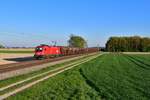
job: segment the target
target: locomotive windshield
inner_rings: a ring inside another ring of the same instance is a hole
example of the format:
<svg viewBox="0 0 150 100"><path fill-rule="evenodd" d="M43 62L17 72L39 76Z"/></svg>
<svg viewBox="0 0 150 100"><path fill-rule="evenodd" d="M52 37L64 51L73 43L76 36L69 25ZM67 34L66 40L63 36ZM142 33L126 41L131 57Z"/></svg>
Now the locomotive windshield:
<svg viewBox="0 0 150 100"><path fill-rule="evenodd" d="M42 48L36 48L36 51L42 51L44 49Z"/></svg>

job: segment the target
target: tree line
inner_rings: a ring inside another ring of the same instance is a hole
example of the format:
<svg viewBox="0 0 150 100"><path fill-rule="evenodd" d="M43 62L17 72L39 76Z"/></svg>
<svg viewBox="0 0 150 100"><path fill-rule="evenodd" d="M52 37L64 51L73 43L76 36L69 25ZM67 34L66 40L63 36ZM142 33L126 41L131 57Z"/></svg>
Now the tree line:
<svg viewBox="0 0 150 100"><path fill-rule="evenodd" d="M110 37L106 44L106 50L110 52L146 52L150 51L150 38L148 37L133 36L131 37Z"/></svg>

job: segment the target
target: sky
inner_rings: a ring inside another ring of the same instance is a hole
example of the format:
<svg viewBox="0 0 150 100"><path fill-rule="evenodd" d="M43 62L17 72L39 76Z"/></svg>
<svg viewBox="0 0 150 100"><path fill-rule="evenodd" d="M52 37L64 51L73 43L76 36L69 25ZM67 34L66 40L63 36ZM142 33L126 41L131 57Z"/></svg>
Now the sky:
<svg viewBox="0 0 150 100"><path fill-rule="evenodd" d="M21 47L24 46L28 47L32 47L36 46L40 44L52 44L52 41L57 41L57 45L67 45L67 41L69 38L70 34L78 35L84 37L88 43L89 46L105 46L106 42L110 36L131 36L138 35L144 37L150 37L150 0L0 0L0 44L11 47L17 46Z"/></svg>

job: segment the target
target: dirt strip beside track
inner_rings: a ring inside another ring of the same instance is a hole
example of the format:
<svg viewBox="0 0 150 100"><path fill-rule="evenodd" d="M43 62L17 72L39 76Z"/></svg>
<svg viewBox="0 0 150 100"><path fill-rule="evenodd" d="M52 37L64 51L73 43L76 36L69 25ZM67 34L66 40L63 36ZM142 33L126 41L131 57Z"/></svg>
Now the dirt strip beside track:
<svg viewBox="0 0 150 100"><path fill-rule="evenodd" d="M23 61L24 60L25 62L28 58L28 60L33 59L32 58L34 54L30 53L32 54L22 54L8 53L0 53L0 65L9 64L20 62L22 60ZM29 58L30 58L31 59L29 59Z"/></svg>

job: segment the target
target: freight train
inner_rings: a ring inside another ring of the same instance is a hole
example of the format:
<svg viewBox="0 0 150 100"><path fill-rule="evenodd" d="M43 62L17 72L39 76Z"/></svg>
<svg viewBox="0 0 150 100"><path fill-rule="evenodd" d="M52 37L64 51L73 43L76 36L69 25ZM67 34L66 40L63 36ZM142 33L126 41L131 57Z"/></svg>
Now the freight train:
<svg viewBox="0 0 150 100"><path fill-rule="evenodd" d="M37 46L35 49L34 59L35 57L35 59L48 58L62 56L74 55L81 54L89 53L98 52L99 50L99 48L98 47L86 48L79 48L69 47L65 46L67 47L63 46L55 46L43 45L39 45L41 46Z"/></svg>

